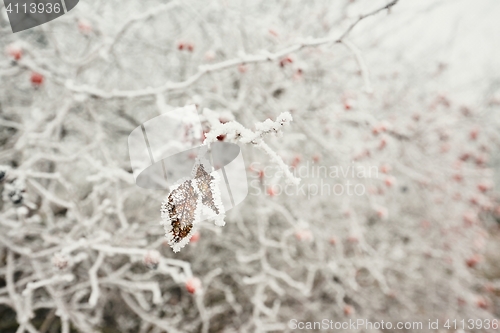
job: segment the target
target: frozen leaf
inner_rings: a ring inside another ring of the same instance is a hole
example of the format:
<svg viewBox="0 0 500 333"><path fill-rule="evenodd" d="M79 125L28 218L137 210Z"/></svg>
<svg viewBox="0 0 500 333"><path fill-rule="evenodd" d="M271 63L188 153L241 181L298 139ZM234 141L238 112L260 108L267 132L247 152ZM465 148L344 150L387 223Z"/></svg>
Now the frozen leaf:
<svg viewBox="0 0 500 333"><path fill-rule="evenodd" d="M200 217L199 206L199 195L195 190L191 180L187 180L177 185L172 187L171 192L167 198L162 204L161 209L161 213L163 222L166 232L167 241L176 253L188 243L193 231L194 224L198 222Z"/></svg>
<svg viewBox="0 0 500 333"><path fill-rule="evenodd" d="M198 161L193 168L193 175L196 188L200 192L203 212L208 218L214 218L218 221L223 220L225 216L224 208L222 204L219 186L220 180L218 175L216 172L208 173L206 169L209 164ZM220 222L215 224L220 225Z"/></svg>

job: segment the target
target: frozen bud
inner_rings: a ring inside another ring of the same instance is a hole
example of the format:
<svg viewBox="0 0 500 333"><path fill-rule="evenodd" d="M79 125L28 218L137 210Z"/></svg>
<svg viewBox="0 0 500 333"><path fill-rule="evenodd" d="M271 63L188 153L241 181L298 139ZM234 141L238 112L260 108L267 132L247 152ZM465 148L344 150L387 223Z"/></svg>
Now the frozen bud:
<svg viewBox="0 0 500 333"><path fill-rule="evenodd" d="M192 277L188 279L187 279L185 284L186 288L187 291L192 294L195 294L201 290L201 280L196 277Z"/></svg>
<svg viewBox="0 0 500 333"><path fill-rule="evenodd" d="M52 258L52 262L53 266L59 270L63 270L67 268L69 265L69 259L67 255L60 253L56 253Z"/></svg>
<svg viewBox="0 0 500 333"><path fill-rule="evenodd" d="M161 256L159 252L155 250L148 250L144 256L143 261L146 266L150 269L157 269L161 259Z"/></svg>

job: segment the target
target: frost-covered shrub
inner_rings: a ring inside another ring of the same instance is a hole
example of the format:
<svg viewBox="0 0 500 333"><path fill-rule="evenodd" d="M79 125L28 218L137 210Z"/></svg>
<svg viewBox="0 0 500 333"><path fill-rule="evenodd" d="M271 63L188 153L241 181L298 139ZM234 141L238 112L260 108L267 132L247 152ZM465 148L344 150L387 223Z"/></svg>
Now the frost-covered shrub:
<svg viewBox="0 0 500 333"><path fill-rule="evenodd" d="M149 1L82 1L71 14L38 28L12 35L2 20L0 45L6 52L0 60L0 187L0 331L57 332L239 332L288 331L290 320L308 321L362 319L374 321L423 321L424 327L429 319L494 319L498 313L499 274L492 250L485 256L489 234L498 235L495 226L500 214L494 188L491 158L498 152L498 117L491 116L499 104L485 102L475 106L461 105L435 87L443 80L429 67L424 72L407 67L371 44L371 32L363 22L378 26L398 15L396 1L343 1L173 2ZM199 144L220 141L240 144L248 167L249 196L241 205L227 212L223 228L206 220L179 253L172 252L160 223L160 206L168 192L142 189L134 184L126 137L136 127L155 116L192 103L198 107L204 132Z"/></svg>

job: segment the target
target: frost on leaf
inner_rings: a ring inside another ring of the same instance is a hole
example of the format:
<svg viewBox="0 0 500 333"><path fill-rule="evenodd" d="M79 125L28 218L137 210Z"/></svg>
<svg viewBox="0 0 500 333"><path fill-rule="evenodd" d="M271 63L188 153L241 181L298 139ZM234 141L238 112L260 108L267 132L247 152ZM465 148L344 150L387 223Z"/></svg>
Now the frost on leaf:
<svg viewBox="0 0 500 333"><path fill-rule="evenodd" d="M197 165L195 174L196 184L201 194L202 198L202 204L207 206L217 214L219 214L219 210L215 203L213 189L212 189L215 178L206 171L202 163Z"/></svg>
<svg viewBox="0 0 500 333"><path fill-rule="evenodd" d="M215 224L220 226L224 225L225 211L221 200L221 196L219 186L220 181L219 176L216 172L208 173L205 164L198 160L193 169L193 176L196 188L200 192L203 212L205 218L215 218Z"/></svg>
<svg viewBox="0 0 500 333"><path fill-rule="evenodd" d="M167 198L162 204L161 209L161 213L163 222L166 232L167 241L176 253L188 243L193 232L194 224L199 221L199 195L194 188L191 180L187 180L173 187L171 192Z"/></svg>

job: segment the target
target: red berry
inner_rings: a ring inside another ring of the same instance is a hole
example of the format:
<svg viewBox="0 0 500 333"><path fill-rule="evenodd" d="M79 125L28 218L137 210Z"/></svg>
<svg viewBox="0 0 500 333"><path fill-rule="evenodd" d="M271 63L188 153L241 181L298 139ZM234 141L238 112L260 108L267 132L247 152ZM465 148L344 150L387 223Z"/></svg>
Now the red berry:
<svg viewBox="0 0 500 333"><path fill-rule="evenodd" d="M491 292L489 293L494 293L496 290L495 286L491 283L487 283L484 287L486 291Z"/></svg>
<svg viewBox="0 0 500 333"><path fill-rule="evenodd" d="M396 181L396 179L394 177L390 176L388 177L386 177L384 181L386 186L389 187L391 187L395 185Z"/></svg>
<svg viewBox="0 0 500 333"><path fill-rule="evenodd" d="M298 241L312 241L313 239L313 234L308 230L298 230L297 232L296 230L295 236Z"/></svg>
<svg viewBox="0 0 500 333"><path fill-rule="evenodd" d="M442 144L440 149L441 153L445 153L449 151L450 151L451 147L450 144L446 143L444 144Z"/></svg>
<svg viewBox="0 0 500 333"><path fill-rule="evenodd" d="M388 215L388 211L387 208L383 207L378 207L376 211L377 216L381 219L387 219Z"/></svg>
<svg viewBox="0 0 500 333"><path fill-rule="evenodd" d="M488 160L487 156L483 154L479 156L478 156L475 161L477 166L484 166Z"/></svg>
<svg viewBox="0 0 500 333"><path fill-rule="evenodd" d="M497 206L494 211L494 213L496 217L500 217L500 206Z"/></svg>
<svg viewBox="0 0 500 333"><path fill-rule="evenodd" d="M380 142L379 147L380 150L384 149L387 145L387 141L386 138L382 138Z"/></svg>
<svg viewBox="0 0 500 333"><path fill-rule="evenodd" d="M216 53L214 51L210 50L205 53L205 58L207 61L211 61L215 59L216 57Z"/></svg>
<svg viewBox="0 0 500 333"><path fill-rule="evenodd" d="M385 174L388 174L391 170L392 169L390 165L385 164L381 166L380 171Z"/></svg>
<svg viewBox="0 0 500 333"><path fill-rule="evenodd" d="M276 37L280 36L279 35L279 34L275 29L271 28L267 31L270 33L270 34Z"/></svg>
<svg viewBox="0 0 500 333"><path fill-rule="evenodd" d="M275 190L273 186L269 186L267 189L267 194L270 196L275 196L277 191Z"/></svg>
<svg viewBox="0 0 500 333"><path fill-rule="evenodd" d="M347 241L354 244L359 242L359 238L355 235L350 235L347 239Z"/></svg>
<svg viewBox="0 0 500 333"><path fill-rule="evenodd" d="M31 83L35 86L39 86L43 83L44 79L44 76L42 74L35 72L34 71L31 75Z"/></svg>
<svg viewBox="0 0 500 333"><path fill-rule="evenodd" d="M195 243L198 242L199 238L200 240L200 234L197 230L197 232L195 232L192 236L190 240L191 243Z"/></svg>
<svg viewBox="0 0 500 333"><path fill-rule="evenodd" d="M485 192L489 190L490 188L490 186L488 184L482 183L481 184L477 184L479 185L477 186L480 191L484 193Z"/></svg>
<svg viewBox="0 0 500 333"><path fill-rule="evenodd" d="M284 67L288 64L289 64L293 63L293 59L289 56L286 57L281 60L280 61L280 67Z"/></svg>
<svg viewBox="0 0 500 333"><path fill-rule="evenodd" d="M248 70L248 67L246 65L242 64L241 63L238 67L238 71L243 74L244 72L245 74Z"/></svg>
<svg viewBox="0 0 500 333"><path fill-rule="evenodd" d="M15 60L17 61L21 59L23 54L23 50L22 49L19 45L13 44L11 44L6 47L6 53Z"/></svg>
<svg viewBox="0 0 500 333"><path fill-rule="evenodd" d="M85 35L87 35L91 33L92 31L92 26L90 22L86 20L82 19L78 21L78 28L81 33Z"/></svg>
<svg viewBox="0 0 500 333"><path fill-rule="evenodd" d="M186 282L185 286L188 292L192 294L194 294L198 292L201 288L201 281L196 277L190 277Z"/></svg>
<svg viewBox="0 0 500 333"><path fill-rule="evenodd" d="M476 303L479 308L486 309L488 308L488 304L487 300L483 297L478 297L476 301Z"/></svg>
<svg viewBox="0 0 500 333"><path fill-rule="evenodd" d="M476 254L466 260L466 263L468 267L473 268L479 263L482 261L482 257L480 255Z"/></svg>
<svg viewBox="0 0 500 333"><path fill-rule="evenodd" d="M468 213L464 213L463 218L465 225L469 227L477 223L477 217L474 213L470 212L466 212Z"/></svg>
<svg viewBox="0 0 500 333"><path fill-rule="evenodd" d="M476 140L478 136L479 132L479 130L480 129L476 128L472 130L471 129L470 136L471 140Z"/></svg>
<svg viewBox="0 0 500 333"><path fill-rule="evenodd" d="M427 220L423 220L421 223L421 227L424 229L428 229L431 225L431 223Z"/></svg>
<svg viewBox="0 0 500 333"><path fill-rule="evenodd" d="M349 316L353 314L354 312L354 308L352 306L348 305L347 304L344 308L344 314L347 316Z"/></svg>

